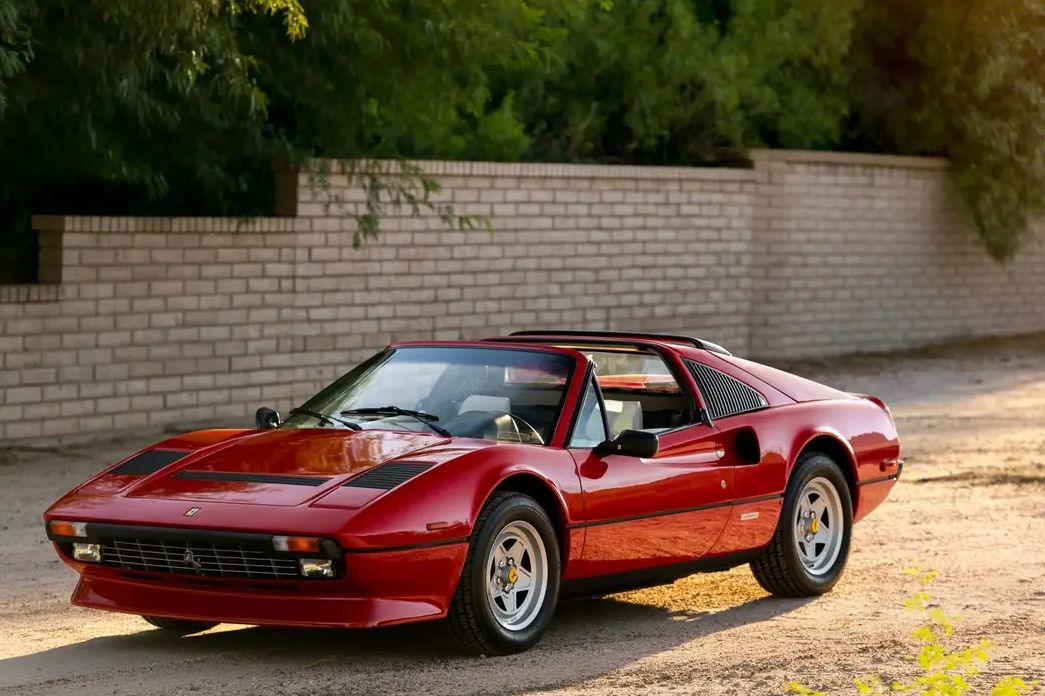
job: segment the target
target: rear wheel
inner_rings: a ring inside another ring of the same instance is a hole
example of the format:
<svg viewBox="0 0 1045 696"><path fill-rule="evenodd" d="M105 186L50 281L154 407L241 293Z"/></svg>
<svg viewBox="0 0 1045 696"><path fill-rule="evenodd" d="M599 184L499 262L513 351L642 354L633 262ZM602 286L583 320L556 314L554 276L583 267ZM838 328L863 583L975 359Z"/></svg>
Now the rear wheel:
<svg viewBox="0 0 1045 696"><path fill-rule="evenodd" d="M154 626L175 635L188 635L204 631L218 625L216 622L203 622L162 617L148 616L141 616L145 621Z"/></svg>
<svg viewBox="0 0 1045 696"><path fill-rule="evenodd" d="M761 586L772 594L784 596L815 596L829 591L842 575L849 552L852 526L852 503L847 483L837 463L823 453L809 452L800 456L786 493L776 532L764 553L751 564L753 574Z"/></svg>
<svg viewBox="0 0 1045 696"><path fill-rule="evenodd" d="M558 594L560 575L560 555L554 527L544 510L530 497L515 492L502 492L491 497L478 518L458 587L448 617L449 630L456 644L468 652L491 655L519 652L534 645L550 623Z"/></svg>

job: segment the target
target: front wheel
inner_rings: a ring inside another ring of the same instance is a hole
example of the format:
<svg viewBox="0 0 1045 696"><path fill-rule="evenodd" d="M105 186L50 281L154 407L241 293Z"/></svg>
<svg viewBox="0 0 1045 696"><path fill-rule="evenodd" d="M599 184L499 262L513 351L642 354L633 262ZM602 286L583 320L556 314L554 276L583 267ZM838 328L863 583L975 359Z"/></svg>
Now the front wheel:
<svg viewBox="0 0 1045 696"><path fill-rule="evenodd" d="M488 655L508 654L523 651L536 643L550 622L557 599L560 577L560 556L555 530L546 512L530 497L515 492L501 492L491 497L478 517L460 581L447 618L450 634L458 646L469 652Z"/></svg>
<svg viewBox="0 0 1045 696"><path fill-rule="evenodd" d="M761 586L772 594L791 597L820 595L829 591L840 578L848 558L852 526L852 503L847 483L837 463L822 453L811 452L802 455L797 463L786 493L777 529L769 545L761 556L751 563L753 574Z"/></svg>

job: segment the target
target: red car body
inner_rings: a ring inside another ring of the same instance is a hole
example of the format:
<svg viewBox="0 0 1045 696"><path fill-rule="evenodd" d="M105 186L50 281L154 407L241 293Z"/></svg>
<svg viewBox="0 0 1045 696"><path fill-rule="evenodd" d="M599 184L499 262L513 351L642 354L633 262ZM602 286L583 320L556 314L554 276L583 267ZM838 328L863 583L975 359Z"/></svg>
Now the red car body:
<svg viewBox="0 0 1045 696"><path fill-rule="evenodd" d="M887 407L876 398L846 393L685 340L616 334L582 337L564 335L514 336L479 342L426 342L395 345L506 347L567 355L574 363L574 376L583 376L589 362L576 344L635 345L658 352L700 409L707 406L689 363L703 364L748 386L765 400L760 409L664 432L655 457L638 458L565 447L571 424L583 396L584 380L570 377L560 416L547 447L389 430L354 431L331 428L207 430L166 439L104 471L64 496L45 513L45 520L84 520L90 537L102 539L120 529L139 538L194 539L200 544L253 543L279 534L324 538L324 554L337 561L337 576L331 579L219 577L74 561L69 550L74 539L48 531L61 558L81 574L71 601L84 607L200 621L299 626L370 627L446 617L480 509L497 489L520 490L540 502L556 525L562 557L562 593L596 593L669 581L698 571L726 569L748 561L769 543L777 524L789 475L800 453L811 447L831 454L842 467L850 489L854 521L866 516L886 499L902 468L896 429ZM346 485L379 466L404 462L418 465L420 473L384 488ZM619 387L649 379L642 374L605 378ZM143 455L162 464L147 472L135 466Z"/></svg>

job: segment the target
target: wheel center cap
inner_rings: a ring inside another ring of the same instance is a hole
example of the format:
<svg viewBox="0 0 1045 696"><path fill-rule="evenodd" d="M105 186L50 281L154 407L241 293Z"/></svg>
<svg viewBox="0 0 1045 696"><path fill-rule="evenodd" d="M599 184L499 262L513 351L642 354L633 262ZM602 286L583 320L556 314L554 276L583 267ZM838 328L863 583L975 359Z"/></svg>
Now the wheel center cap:
<svg viewBox="0 0 1045 696"><path fill-rule="evenodd" d="M507 574L507 582L510 584L515 584L518 579L518 573L515 567L509 567Z"/></svg>
<svg viewBox="0 0 1045 696"><path fill-rule="evenodd" d="M810 532L814 534L818 532L820 524L819 520L815 517L813 517L810 522L809 527Z"/></svg>

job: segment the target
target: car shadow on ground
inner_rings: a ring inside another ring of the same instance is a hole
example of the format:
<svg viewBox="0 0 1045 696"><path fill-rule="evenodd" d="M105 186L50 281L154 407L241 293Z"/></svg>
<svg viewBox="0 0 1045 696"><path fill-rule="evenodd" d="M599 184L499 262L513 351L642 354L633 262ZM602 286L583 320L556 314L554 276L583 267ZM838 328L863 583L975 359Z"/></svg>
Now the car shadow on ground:
<svg viewBox="0 0 1045 696"><path fill-rule="evenodd" d="M73 687L77 673L134 671L149 663L155 686L162 689L164 670L179 670L179 687L234 685L247 673L254 679L277 675L290 682L305 678L333 688L352 683L354 692L364 678L367 693L423 689L427 694L475 692L477 682L495 669L500 693L567 686L602 676L650 655L739 626L770 620L803 606L809 600L762 597L712 611L675 610L613 597L564 602L543 640L527 653L488 660L462 655L451 649L441 623L433 622L374 630L288 629L256 627L215 631L179 638L144 626L142 632L97 638L0 661L1 687L3 682ZM197 665L186 678L186 665ZM548 667L535 671L534 664Z"/></svg>

